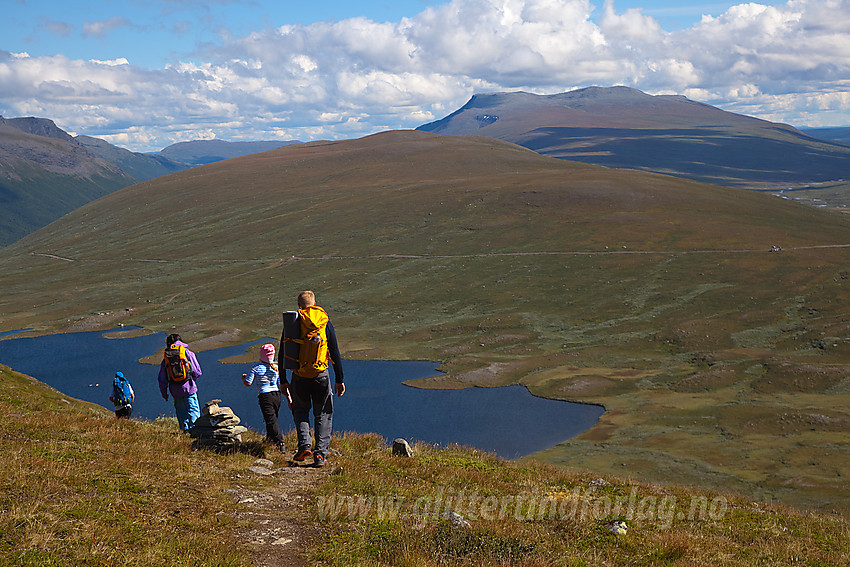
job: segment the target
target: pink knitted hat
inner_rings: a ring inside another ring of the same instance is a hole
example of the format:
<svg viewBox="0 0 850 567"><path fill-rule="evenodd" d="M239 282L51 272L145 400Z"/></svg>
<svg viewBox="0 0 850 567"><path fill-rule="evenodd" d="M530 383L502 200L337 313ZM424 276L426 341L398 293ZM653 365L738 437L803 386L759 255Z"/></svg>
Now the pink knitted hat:
<svg viewBox="0 0 850 567"><path fill-rule="evenodd" d="M260 361L268 363L272 363L274 359L275 352L275 348L273 344L268 343L263 345L260 350Z"/></svg>

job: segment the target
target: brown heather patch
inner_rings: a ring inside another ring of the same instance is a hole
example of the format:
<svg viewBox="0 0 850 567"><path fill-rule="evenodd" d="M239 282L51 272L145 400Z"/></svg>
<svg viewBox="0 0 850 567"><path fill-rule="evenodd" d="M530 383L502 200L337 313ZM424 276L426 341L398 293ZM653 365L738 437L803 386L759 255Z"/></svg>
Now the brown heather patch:
<svg viewBox="0 0 850 567"><path fill-rule="evenodd" d="M839 385L850 376L850 366L845 366L803 364L785 361L766 365L763 375L752 383L753 391L761 393L787 393L791 392L810 393L823 393Z"/></svg>
<svg viewBox="0 0 850 567"><path fill-rule="evenodd" d="M721 367L695 373L680 380L671 386L671 389L680 392L690 392L711 391L729 386L740 381L740 376L738 371L733 368L725 368Z"/></svg>
<svg viewBox="0 0 850 567"><path fill-rule="evenodd" d="M541 392L545 395L561 399L591 399L595 396L611 396L635 390L637 381L654 376L659 372L652 370L648 370L633 368L619 368L559 366L554 368L548 368L528 375L521 381L535 392Z"/></svg>

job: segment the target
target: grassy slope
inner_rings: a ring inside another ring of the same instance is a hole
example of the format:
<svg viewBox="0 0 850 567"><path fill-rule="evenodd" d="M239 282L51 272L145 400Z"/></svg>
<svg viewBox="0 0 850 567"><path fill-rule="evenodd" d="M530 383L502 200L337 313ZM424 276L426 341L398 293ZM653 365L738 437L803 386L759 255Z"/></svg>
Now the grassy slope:
<svg viewBox="0 0 850 567"><path fill-rule="evenodd" d="M609 411L592 431L539 456L550 461L579 463L593 470L739 490L809 506L847 508L850 498L840 475L848 457L847 306L848 248L807 248L850 243L850 226L842 217L769 196L637 172L624 172L550 159L496 140L395 132L355 141L306 144L183 172L125 189L92 203L0 253L0 310L4 328L76 329L111 325L117 318L92 314L106 312L154 330L178 329L192 341L225 332L229 342L279 333L280 312L289 309L299 289L313 288L335 320L346 356L442 360L448 375L417 384L426 388L523 383L539 395L603 403ZM783 253L767 252L774 243L783 246Z"/></svg>
<svg viewBox="0 0 850 567"><path fill-rule="evenodd" d="M0 410L4 417L0 426L0 451L5 469L0 482L0 565L42 566L182 565L248 566L247 552L237 548L233 519L221 514L225 500L221 489L232 484L233 472L256 458L241 453L227 458L210 453L189 451L189 438L178 433L173 419L155 422L117 421L111 411L68 397L28 377L0 366Z"/></svg>
<svg viewBox="0 0 850 567"><path fill-rule="evenodd" d="M0 366L0 451L5 467L0 483L0 564L28 566L129 566L293 564L268 555L269 543L258 549L252 535L259 526L256 504L234 503L234 495L250 494L253 500L276 499L263 515L274 533L292 536L293 522L317 537L307 549L307 564L336 565L710 565L742 567L806 562L810 565L845 565L848 561L846 518L820 514L805 514L728 495L668 485L649 485L610 477L606 479L529 460L511 463L467 449L415 446L415 459L393 457L384 442L373 435L347 435L333 440L336 453L323 473L310 472L316 483L304 507L293 511L296 495L279 489L291 475L264 477L245 471L255 459L249 451L226 455L190 450L190 438L177 433L174 420L118 421L104 408L69 398L39 382ZM439 516L447 508L472 521L468 527L457 527ZM612 520L625 520L628 533L616 536L608 530ZM247 446L259 449L258 434L249 432Z"/></svg>

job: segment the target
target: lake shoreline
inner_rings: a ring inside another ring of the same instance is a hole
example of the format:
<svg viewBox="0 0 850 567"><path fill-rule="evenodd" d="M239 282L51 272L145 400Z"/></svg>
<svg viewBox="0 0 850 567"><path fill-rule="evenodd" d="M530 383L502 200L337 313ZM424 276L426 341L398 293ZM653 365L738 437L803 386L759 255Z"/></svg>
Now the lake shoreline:
<svg viewBox="0 0 850 567"><path fill-rule="evenodd" d="M337 431L373 432L390 439L404 437L410 440L446 445L457 443L496 453L507 459L518 458L552 447L592 428L606 410L600 405L549 399L533 395L525 385L515 384L496 387L467 387L460 389L424 389L413 386L419 380L441 375L434 361L353 360L344 358L343 366L349 388L344 397L334 399L335 413L334 424ZM5 336L0 342L0 362L20 372L30 375L70 396L107 407L114 371L121 370L137 390L133 416L152 419L173 413L172 403L162 399L156 377L165 333L119 327L106 330L72 333L38 334L29 331ZM268 337L212 349L213 341L207 341L195 351L204 373L198 380L200 404L212 399L221 399L237 413L243 424L258 431L265 431L256 400L256 388L245 388L239 378L258 358L254 353L264 342L278 342ZM285 408L278 419L284 429L292 427ZM53 363L56 353L62 353L63 364L60 369ZM194 352L197 342L187 341Z"/></svg>

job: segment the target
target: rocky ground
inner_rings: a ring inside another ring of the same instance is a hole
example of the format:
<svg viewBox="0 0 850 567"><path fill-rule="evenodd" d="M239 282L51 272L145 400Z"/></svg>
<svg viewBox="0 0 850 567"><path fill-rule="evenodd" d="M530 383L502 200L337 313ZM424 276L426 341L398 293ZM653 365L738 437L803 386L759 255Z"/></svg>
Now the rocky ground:
<svg viewBox="0 0 850 567"><path fill-rule="evenodd" d="M306 520L311 517L310 507L314 505L311 495L313 487L328 470L302 466L287 466L274 469L274 463L266 459L258 459L245 473L245 481L251 475L259 475L272 480L261 490L240 486L239 477L228 491L233 500L233 510L240 531L239 536L252 552L255 567L275 567L284 565L295 567L305 565L304 554L309 543L315 535L316 527Z"/></svg>

